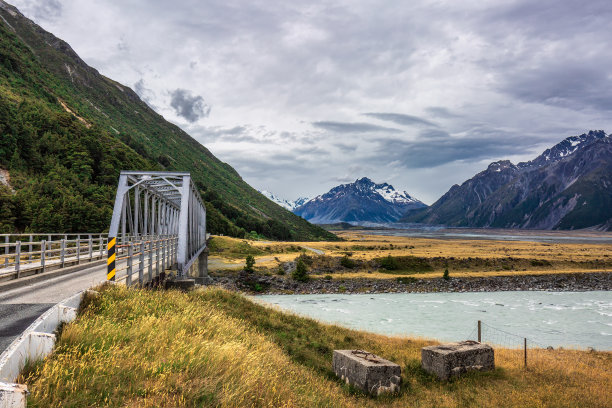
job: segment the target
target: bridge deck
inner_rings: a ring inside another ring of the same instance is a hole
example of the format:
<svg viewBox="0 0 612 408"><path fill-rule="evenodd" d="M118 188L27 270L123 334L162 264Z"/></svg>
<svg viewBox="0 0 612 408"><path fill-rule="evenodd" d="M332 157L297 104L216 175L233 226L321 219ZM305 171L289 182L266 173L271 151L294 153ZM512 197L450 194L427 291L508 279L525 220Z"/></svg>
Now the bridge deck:
<svg viewBox="0 0 612 408"><path fill-rule="evenodd" d="M22 287L0 292L0 353L35 320L50 307L59 302L80 291L85 290L102 283L106 282L106 265L97 265L62 276L41 281ZM122 283L126 277L126 270L118 272L117 281ZM125 261L118 261L118 270L125 265ZM131 277L137 282L138 274L135 270Z"/></svg>

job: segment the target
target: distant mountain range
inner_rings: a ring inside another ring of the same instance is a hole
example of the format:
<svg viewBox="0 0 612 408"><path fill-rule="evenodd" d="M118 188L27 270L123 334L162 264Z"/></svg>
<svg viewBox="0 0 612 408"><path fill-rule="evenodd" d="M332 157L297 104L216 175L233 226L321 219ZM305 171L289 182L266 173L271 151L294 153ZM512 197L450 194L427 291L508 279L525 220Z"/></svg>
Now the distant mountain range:
<svg viewBox="0 0 612 408"><path fill-rule="evenodd" d="M515 165L507 160L491 163L487 169L460 185L455 185L430 207L409 211L400 221L405 222L453 226L540 229L569 229L592 228L612 231L612 138L601 130L567 138L533 160Z"/></svg>
<svg viewBox="0 0 612 408"><path fill-rule="evenodd" d="M301 197L293 201L280 198L276 196L272 193L266 190L260 190L259 192L270 200L279 205L291 211L295 210L298 207L302 205L311 199L306 197Z"/></svg>
<svg viewBox="0 0 612 408"><path fill-rule="evenodd" d="M398 220L409 210L426 207L422 202L412 197L406 192L397 191L387 183L377 184L365 177L357 180L353 183L345 184L333 188L328 192L314 198L293 209L294 213L313 223L320 224L329 224L343 222L349 222L362 223L366 222L379 223L394 222Z"/></svg>

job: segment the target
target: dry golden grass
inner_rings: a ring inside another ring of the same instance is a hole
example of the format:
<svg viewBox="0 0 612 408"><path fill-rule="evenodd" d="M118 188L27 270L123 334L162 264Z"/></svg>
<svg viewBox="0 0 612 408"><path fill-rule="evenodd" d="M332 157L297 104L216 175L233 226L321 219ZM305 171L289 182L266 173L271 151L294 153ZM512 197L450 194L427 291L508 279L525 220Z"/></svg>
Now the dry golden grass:
<svg viewBox="0 0 612 408"><path fill-rule="evenodd" d="M399 257L413 256L431 261L433 268L431 272L395 271L391 274L383 270L370 268L342 271L333 277L342 279L359 278L386 279L418 274L420 278L438 278L445 268L445 263L450 263L449 268L453 277L502 276L571 273L608 272L612 267L612 246L603 244L561 244L515 241L452 239L436 239L369 235L356 232L342 232L337 234L346 240L342 242L272 242L250 241L224 237L218 240L218 245L224 249L211 256L211 270L234 269L242 267L244 257L249 253L256 255L256 266L273 269L281 262L293 261L300 250L313 254L312 249L324 252L326 256L339 257L349 254L353 259L367 261L388 256ZM530 262L535 260L548 262L546 265L538 266ZM456 266L461 261L466 261L461 265ZM499 263L505 263L502 268ZM242 248L243 255L238 248Z"/></svg>
<svg viewBox="0 0 612 408"><path fill-rule="evenodd" d="M555 351L531 351L530 366L526 371L522 366L522 351L496 349L497 370L489 373L472 373L449 383L439 382L420 369L420 348L434 342L424 340L382 336L324 324L257 304L238 294L214 288L189 293L130 290L116 286L103 288L101 296L92 300L77 320L63 328L56 351L47 359L29 370L23 377L31 392L29 405L35 407L192 407L211 406L234 407L250 406L265 407L346 407L359 406L474 407L607 407L612 399L612 352ZM331 350L342 348L363 348L395 361L402 367L403 389L399 395L374 399L354 391L335 379L331 371Z"/></svg>

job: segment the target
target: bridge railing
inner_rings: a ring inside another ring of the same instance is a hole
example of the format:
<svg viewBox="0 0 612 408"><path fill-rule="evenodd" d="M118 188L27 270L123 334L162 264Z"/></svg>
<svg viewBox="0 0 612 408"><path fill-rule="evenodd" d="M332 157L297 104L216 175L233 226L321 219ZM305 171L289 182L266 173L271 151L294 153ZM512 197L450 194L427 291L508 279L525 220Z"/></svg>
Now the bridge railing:
<svg viewBox="0 0 612 408"><path fill-rule="evenodd" d="M27 234L0 234L0 280L16 279L34 273L42 273L49 269L61 268L101 259L105 256L108 235L103 233L65 234L51 233L53 234L29 233Z"/></svg>
<svg viewBox="0 0 612 408"><path fill-rule="evenodd" d="M120 281L124 280L127 286L137 285L141 286L148 282L151 282L164 271L175 267L177 262L178 235L169 235L161 236L155 235L153 236L142 236L138 237L132 236L116 245L115 271L116 281Z"/></svg>

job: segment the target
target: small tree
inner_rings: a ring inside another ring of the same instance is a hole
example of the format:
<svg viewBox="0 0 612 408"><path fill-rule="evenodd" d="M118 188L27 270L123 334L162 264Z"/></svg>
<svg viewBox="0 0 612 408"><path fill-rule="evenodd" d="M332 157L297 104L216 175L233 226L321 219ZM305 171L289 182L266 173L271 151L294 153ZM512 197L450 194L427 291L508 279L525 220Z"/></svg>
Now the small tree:
<svg viewBox="0 0 612 408"><path fill-rule="evenodd" d="M348 255L343 256L340 261L340 265L346 268L351 269L355 267L356 265L355 261L349 258Z"/></svg>
<svg viewBox="0 0 612 408"><path fill-rule="evenodd" d="M307 273L307 267L303 260L298 258L296 266L296 269L292 272L292 276L294 280L301 282L306 282L310 279Z"/></svg>
<svg viewBox="0 0 612 408"><path fill-rule="evenodd" d="M449 272L448 268L446 268L443 274L443 278L444 280L448 280L450 279Z"/></svg>
<svg viewBox="0 0 612 408"><path fill-rule="evenodd" d="M383 258L380 260L380 264L383 269L390 270L397 270L399 267L396 259L390 255L386 256L388 257Z"/></svg>
<svg viewBox="0 0 612 408"><path fill-rule="evenodd" d="M246 258L246 262L245 260L246 266L244 267L244 271L248 273L253 273L254 271L255 260L254 256L250 255L249 254Z"/></svg>

